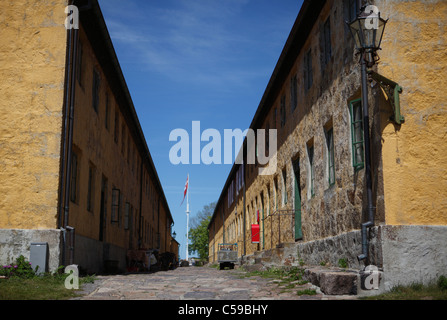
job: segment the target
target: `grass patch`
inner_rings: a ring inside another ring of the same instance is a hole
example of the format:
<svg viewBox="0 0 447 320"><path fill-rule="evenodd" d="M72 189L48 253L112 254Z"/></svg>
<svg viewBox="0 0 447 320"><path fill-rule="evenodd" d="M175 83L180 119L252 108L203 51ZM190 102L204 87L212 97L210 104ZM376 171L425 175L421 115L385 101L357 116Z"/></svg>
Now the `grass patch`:
<svg viewBox="0 0 447 320"><path fill-rule="evenodd" d="M278 280L278 286L284 286L285 289L293 289L296 284L302 285L307 283L307 281L303 280L303 277L305 269L300 267L284 268L280 268L272 267L267 270L246 272L243 277L249 277L256 276L267 279L271 279Z"/></svg>
<svg viewBox="0 0 447 320"><path fill-rule="evenodd" d="M69 275L62 271L63 267L61 265L57 271L51 274L47 273L40 275L37 274L38 267L33 269L30 262L22 255L13 263L8 265L0 266L0 276L5 277L0 279L0 300L62 300L77 297L79 290L70 290L65 287L65 281ZM94 276L79 277L79 285L81 288L84 283L94 283Z"/></svg>
<svg viewBox="0 0 447 320"><path fill-rule="evenodd" d="M77 297L79 290L69 290L65 288L65 279L67 275L63 274L58 274L54 275L46 274L48 275L38 276L30 278L26 278L12 277L8 279L0 279L0 300L65 300ZM84 283L94 283L94 277L89 276L87 277L79 277L79 283L81 289Z"/></svg>
<svg viewBox="0 0 447 320"><path fill-rule="evenodd" d="M305 290L301 290L297 291L297 295L301 296L302 295L315 295L317 294L316 290L312 289L303 289Z"/></svg>
<svg viewBox="0 0 447 320"><path fill-rule="evenodd" d="M338 261L338 265L339 267L344 269L348 268L348 263L347 259L341 258L343 259L339 259Z"/></svg>
<svg viewBox="0 0 447 320"><path fill-rule="evenodd" d="M445 276L441 276L436 283L433 283L429 285L423 285L419 283L415 283L407 286L399 286L393 287L390 291L376 296L366 297L361 299L368 300L447 300L447 279Z"/></svg>
<svg viewBox="0 0 447 320"><path fill-rule="evenodd" d="M258 276L262 278L276 279L280 279L286 282L290 282L298 280L302 280L302 277L304 273L304 269L299 267L293 267L288 269L286 268L280 268L272 267L267 270L259 271L251 271L245 273L244 277Z"/></svg>

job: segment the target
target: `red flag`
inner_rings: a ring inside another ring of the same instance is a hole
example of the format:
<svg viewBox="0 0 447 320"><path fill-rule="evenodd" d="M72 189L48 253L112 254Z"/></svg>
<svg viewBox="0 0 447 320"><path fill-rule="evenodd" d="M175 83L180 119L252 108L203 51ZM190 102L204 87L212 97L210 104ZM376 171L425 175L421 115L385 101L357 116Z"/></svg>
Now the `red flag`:
<svg viewBox="0 0 447 320"><path fill-rule="evenodd" d="M189 182L189 174L187 177L186 183L184 189L184 196L183 200L181 204L182 205L186 196L188 188Z"/></svg>

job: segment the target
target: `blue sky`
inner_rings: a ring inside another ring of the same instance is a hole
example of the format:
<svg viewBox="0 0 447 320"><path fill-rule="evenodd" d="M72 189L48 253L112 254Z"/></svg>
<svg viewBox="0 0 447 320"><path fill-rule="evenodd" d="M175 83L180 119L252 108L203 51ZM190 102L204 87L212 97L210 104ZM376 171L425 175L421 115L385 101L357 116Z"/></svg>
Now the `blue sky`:
<svg viewBox="0 0 447 320"><path fill-rule="evenodd" d="M173 228L180 244L180 257L185 258L186 240L186 205L180 206L187 175L190 174L190 202L191 218L206 205L218 199L232 165L172 165L169 159L169 151L176 143L168 141L171 131L178 128L188 131L191 139L192 121L200 121L201 130L216 129L223 135L224 129L248 129L301 6L302 0L144 0L99 0L106 23L161 182L175 223ZM201 142L202 149L208 142Z"/></svg>

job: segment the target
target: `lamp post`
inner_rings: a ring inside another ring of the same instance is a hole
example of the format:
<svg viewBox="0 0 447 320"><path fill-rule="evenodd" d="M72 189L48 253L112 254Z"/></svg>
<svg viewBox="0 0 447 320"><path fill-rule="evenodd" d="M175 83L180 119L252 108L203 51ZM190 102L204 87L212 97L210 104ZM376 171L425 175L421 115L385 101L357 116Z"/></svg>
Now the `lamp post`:
<svg viewBox="0 0 447 320"><path fill-rule="evenodd" d="M368 258L368 249L367 228L374 226L374 209L372 201L372 178L371 165L370 142L369 121L368 98L367 68L371 68L379 59L376 52L380 49L380 45L387 20L381 19L379 10L376 6L368 5L361 8L358 17L353 21L348 24L355 41L356 49L360 55L361 73L362 99L363 121L363 129L365 148L365 174L367 193L367 211L368 221L362 224L362 254L358 256L358 260L361 261Z"/></svg>

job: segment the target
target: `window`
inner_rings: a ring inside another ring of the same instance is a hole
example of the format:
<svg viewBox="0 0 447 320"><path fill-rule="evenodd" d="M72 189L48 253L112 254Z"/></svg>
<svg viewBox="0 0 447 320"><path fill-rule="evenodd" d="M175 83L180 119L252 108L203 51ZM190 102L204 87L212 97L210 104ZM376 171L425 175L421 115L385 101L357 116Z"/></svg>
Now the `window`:
<svg viewBox="0 0 447 320"><path fill-rule="evenodd" d="M343 10L344 20L348 22L351 22L356 19L358 14L359 14L358 0L343 0ZM354 43L353 38L349 29L349 27L347 23L345 23L345 29L344 27L345 33L345 37L346 37L353 43Z"/></svg>
<svg viewBox="0 0 447 320"><path fill-rule="evenodd" d="M228 198L228 208L230 208L234 201L234 179L231 183L227 192Z"/></svg>
<svg viewBox="0 0 447 320"><path fill-rule="evenodd" d="M306 91L310 89L312 85L313 81L312 61L312 53L310 48L306 54L305 53L304 60L304 83L305 89Z"/></svg>
<svg viewBox="0 0 447 320"><path fill-rule="evenodd" d="M332 54L331 43L331 35L330 22L330 18L328 18L325 22L323 26L323 29L320 35L321 51L321 63L322 71L323 71L325 67L329 62L331 58Z"/></svg>
<svg viewBox="0 0 447 320"><path fill-rule="evenodd" d="M334 144L333 129L331 126L326 132L327 153L327 157L328 177L328 181L330 186L334 185L335 181L335 165L334 148Z"/></svg>
<svg viewBox="0 0 447 320"><path fill-rule="evenodd" d="M244 164L241 164L239 167L238 171L236 173L236 195L238 195L240 190L243 186L244 182L244 176L243 178L244 170Z"/></svg>
<svg viewBox="0 0 447 320"><path fill-rule="evenodd" d="M281 120L280 118L281 123L281 127L285 127L284 126L286 122L286 98L284 94L281 98L280 105L280 114Z"/></svg>
<svg viewBox="0 0 447 320"><path fill-rule="evenodd" d="M291 80L290 85L291 111L292 112L296 109L297 105L297 93L298 89L297 84L297 75L294 75Z"/></svg>
<svg viewBox="0 0 447 320"><path fill-rule="evenodd" d="M351 129L352 147L352 151L353 167L357 170L361 170L364 166L364 151L363 128L363 123L362 106L361 99L350 101L349 105L351 120Z"/></svg>
<svg viewBox="0 0 447 320"><path fill-rule="evenodd" d="M77 153L73 152L72 156L71 173L70 194L70 199L72 202L77 203L78 201L78 196L77 198L78 190L78 157Z"/></svg>
<svg viewBox="0 0 447 320"><path fill-rule="evenodd" d="M285 167L282 171L283 184L282 193L282 197L283 205L287 204L288 200L287 193L287 176L286 169Z"/></svg>
<svg viewBox="0 0 447 320"><path fill-rule="evenodd" d="M98 113L99 101L99 97L100 81L100 77L99 73L95 68L93 71L93 76L92 95L92 105L94 110Z"/></svg>
<svg viewBox="0 0 447 320"><path fill-rule="evenodd" d="M95 181L95 168L91 162L89 166L88 181L87 200L87 209L89 212L93 212L94 197Z"/></svg>
<svg viewBox="0 0 447 320"><path fill-rule="evenodd" d="M120 211L120 190L115 188L113 188L112 191L112 203L111 218L111 222L117 222L119 221Z"/></svg>
<svg viewBox="0 0 447 320"><path fill-rule="evenodd" d="M315 194L315 172L314 153L314 147L313 142L312 144L308 144L308 151L309 171L309 193L310 197L313 197Z"/></svg>

